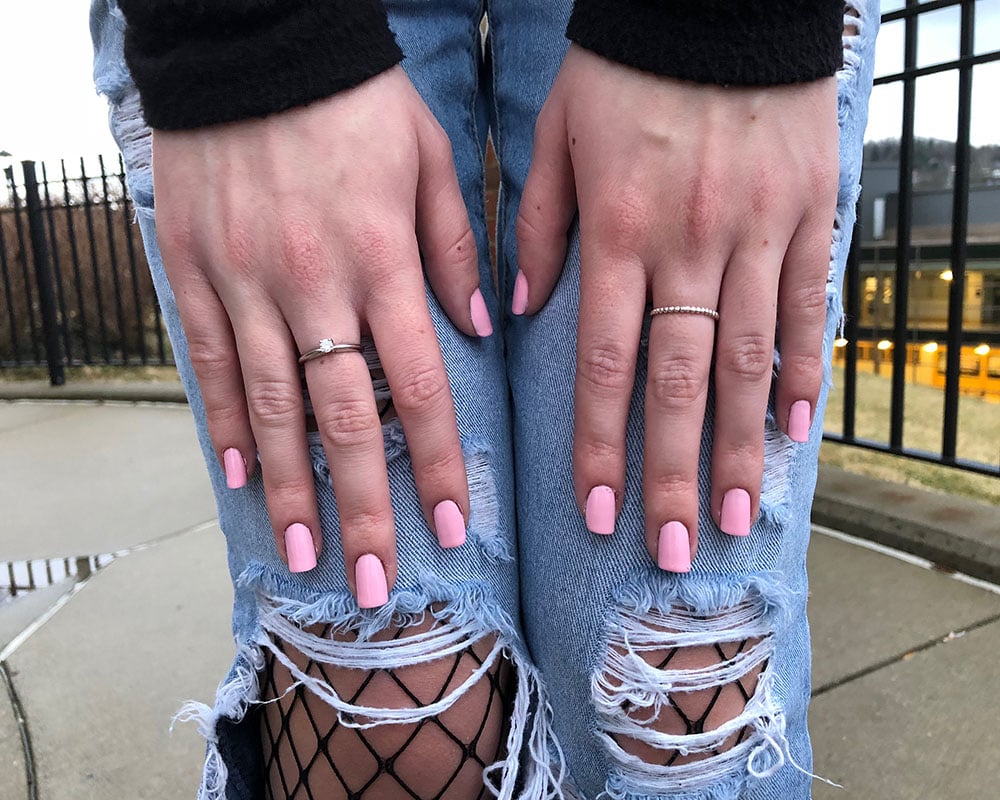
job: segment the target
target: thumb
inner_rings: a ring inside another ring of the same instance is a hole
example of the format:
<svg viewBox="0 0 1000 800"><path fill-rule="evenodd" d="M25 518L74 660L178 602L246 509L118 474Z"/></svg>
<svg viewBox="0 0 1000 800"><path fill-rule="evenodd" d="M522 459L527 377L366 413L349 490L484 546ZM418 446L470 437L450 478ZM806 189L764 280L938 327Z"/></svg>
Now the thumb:
<svg viewBox="0 0 1000 800"><path fill-rule="evenodd" d="M536 125L532 160L521 201L516 226L519 271L515 286L512 310L513 314L536 313L545 304L562 271L568 245L568 232L576 211L575 185L564 117L561 107L547 104L542 110Z"/></svg>
<svg viewBox="0 0 1000 800"><path fill-rule="evenodd" d="M416 193L416 231L428 279L437 299L455 326L468 335L489 336L492 332L492 323L482 294L479 289L480 281L476 243L457 178L450 142L442 129L436 127L419 138L419 176Z"/></svg>

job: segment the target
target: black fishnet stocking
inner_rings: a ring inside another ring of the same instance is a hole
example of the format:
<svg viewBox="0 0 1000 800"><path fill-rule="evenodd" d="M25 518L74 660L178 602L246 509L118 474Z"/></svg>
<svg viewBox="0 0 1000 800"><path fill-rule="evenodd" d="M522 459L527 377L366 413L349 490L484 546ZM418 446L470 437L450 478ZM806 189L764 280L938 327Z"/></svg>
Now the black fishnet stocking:
<svg viewBox="0 0 1000 800"><path fill-rule="evenodd" d="M658 731L674 735L694 735L710 731L739 715L754 694L759 676L768 663L766 661L734 681L698 691L671 693L667 698L669 705L661 708L658 713L646 708L639 708L626 701L621 704L622 712L641 722L646 722ZM700 646L675 647L645 654L645 660L657 669L682 669L703 668L711 664L728 661L758 643L760 639L745 639L740 641ZM684 755L677 750L662 750L630 738L615 737L622 749L651 763L667 766L676 766L720 755L744 741L753 732L749 726L744 726L709 751Z"/></svg>
<svg viewBox="0 0 1000 800"><path fill-rule="evenodd" d="M267 800L394 800L401 797L416 800L471 800L490 796L483 783L482 769L502 758L514 670L504 657L445 713L415 723L383 725L363 730L343 725L331 708L302 685L284 694L294 680L286 667L268 652L262 679L262 700L280 699L262 706L261 725ZM489 637L453 655L428 663L399 669L363 670L340 667L307 659L286 643L276 644L305 673L328 683L351 704L389 708L418 708L439 701L483 664L494 643ZM427 629L427 625L393 629L385 638L396 639ZM329 626L311 632L323 637L331 636Z"/></svg>

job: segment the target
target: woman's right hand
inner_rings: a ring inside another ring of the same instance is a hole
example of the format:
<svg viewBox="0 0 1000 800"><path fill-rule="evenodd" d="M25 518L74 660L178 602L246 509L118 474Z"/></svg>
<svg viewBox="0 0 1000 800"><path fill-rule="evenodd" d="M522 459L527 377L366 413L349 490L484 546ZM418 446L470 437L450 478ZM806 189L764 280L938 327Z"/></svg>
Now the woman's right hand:
<svg viewBox="0 0 1000 800"><path fill-rule="evenodd" d="M322 101L262 118L186 131L155 131L153 149L158 238L167 276L175 292L217 457L233 483L240 484L242 463L252 471L258 448L266 499L278 550L293 572L312 568L322 541L297 358L324 338L355 344L368 331L374 339L406 437L426 520L445 547L462 543L468 512L468 488L449 384L425 296L421 254L435 295L456 326L468 335L490 335L489 317L479 291L476 245L458 184L448 139L403 72L399 66ZM306 363L306 379L337 499L348 582L363 606L381 605L396 576L395 536L381 429L368 368L361 354L351 352L326 355ZM374 560L362 556L376 556L387 578L384 585Z"/></svg>

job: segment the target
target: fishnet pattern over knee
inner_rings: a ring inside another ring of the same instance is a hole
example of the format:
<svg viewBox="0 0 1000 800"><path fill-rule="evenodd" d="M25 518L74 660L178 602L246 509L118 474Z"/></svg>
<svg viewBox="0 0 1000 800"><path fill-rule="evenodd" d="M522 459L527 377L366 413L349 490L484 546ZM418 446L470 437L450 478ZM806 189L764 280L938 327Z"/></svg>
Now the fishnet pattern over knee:
<svg viewBox="0 0 1000 800"><path fill-rule="evenodd" d="M657 730L675 735L694 735L706 732L739 715L754 694L759 676L767 665L766 659L760 666L743 675L737 680L710 688L689 692L668 693L669 705L662 707L656 715L647 709L637 709L627 700L621 704L622 713L631 715L633 719L646 721ZM715 659L719 663L730 661L760 641L750 638L739 641L696 646L675 647L648 654L645 660L659 670L684 668L676 662L684 658L696 658L700 667ZM720 755L741 743L753 732L751 726L743 726L715 747L705 752L684 755L678 750L660 750L629 738L615 737L622 749L647 761L664 766L676 766Z"/></svg>
<svg viewBox="0 0 1000 800"><path fill-rule="evenodd" d="M482 781L482 770L501 759L510 705L513 668L504 657L448 712L413 724L380 726L363 730L343 725L332 709L302 685L282 695L293 680L285 667L269 652L262 677L262 699L281 698L262 707L261 728L266 786L265 797L271 800L387 800L394 798L421 800L472 800L490 796ZM349 670L307 659L280 641L275 645L299 663L303 671L334 686L344 699L359 705L395 707L408 702L411 707L422 707L438 701L483 663L493 644L486 640L433 663L437 687L427 689L427 664L399 670ZM398 628L390 638L399 640L410 628ZM332 629L328 626L317 635L329 637ZM410 684L420 674L420 689ZM393 695L387 700L387 686Z"/></svg>

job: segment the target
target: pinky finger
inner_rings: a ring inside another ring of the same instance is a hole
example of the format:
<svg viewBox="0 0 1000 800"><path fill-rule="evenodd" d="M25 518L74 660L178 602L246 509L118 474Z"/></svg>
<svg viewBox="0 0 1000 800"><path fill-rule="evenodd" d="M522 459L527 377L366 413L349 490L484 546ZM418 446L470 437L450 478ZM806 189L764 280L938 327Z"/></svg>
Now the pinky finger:
<svg viewBox="0 0 1000 800"><path fill-rule="evenodd" d="M196 270L190 270L174 281L178 307L188 343L189 357L199 385L205 409L206 423L216 456L225 474L228 489L243 488L256 466L256 447L249 420L243 381L234 335L225 308L204 274Z"/></svg>
<svg viewBox="0 0 1000 800"><path fill-rule="evenodd" d="M777 422L792 440L799 442L808 441L815 410L821 387L823 367L822 344L826 320L826 282L828 267L830 239L830 226L823 221L806 217L799 226L786 251L779 284L778 314L780 363L775 410Z"/></svg>

